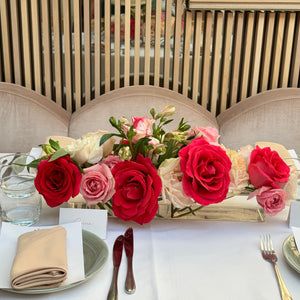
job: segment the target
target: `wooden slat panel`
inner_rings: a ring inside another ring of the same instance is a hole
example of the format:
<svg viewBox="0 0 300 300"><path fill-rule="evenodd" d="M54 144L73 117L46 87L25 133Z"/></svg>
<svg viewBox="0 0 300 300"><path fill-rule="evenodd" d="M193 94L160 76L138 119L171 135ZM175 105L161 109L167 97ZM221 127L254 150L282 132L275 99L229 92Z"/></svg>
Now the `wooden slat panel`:
<svg viewBox="0 0 300 300"><path fill-rule="evenodd" d="M195 17L195 32L194 36L195 42L194 40L193 58L193 62L192 83L192 97L193 101L197 103L198 101L199 86L200 78L200 58L202 55L203 34L202 30L203 22L203 16L202 12L196 12Z"/></svg>
<svg viewBox="0 0 300 300"><path fill-rule="evenodd" d="M278 84L280 68L281 57L283 40L284 29L285 19L285 13L279 13L277 22L276 23L275 40L274 38L273 51L274 53L272 58L271 71L271 84L270 88L273 89L278 88Z"/></svg>
<svg viewBox="0 0 300 300"><path fill-rule="evenodd" d="M144 85L149 85L150 69L150 51L151 31L151 0L146 0L146 9L145 28L145 44L144 63Z"/></svg>
<svg viewBox="0 0 300 300"><path fill-rule="evenodd" d="M139 84L140 68L140 38L141 32L140 28L141 20L141 2L140 0L136 0L135 3L136 3L135 10L135 34L134 59L134 85L138 85Z"/></svg>
<svg viewBox="0 0 300 300"><path fill-rule="evenodd" d="M172 27L171 24L171 20L172 14L171 16L172 8L172 0L166 0L166 4L165 23L165 38L164 57L164 70L163 74L164 80L164 86L165 88L169 88L170 82L170 60L171 46L170 48L171 32Z"/></svg>
<svg viewBox="0 0 300 300"><path fill-rule="evenodd" d="M241 87L240 98L244 100L247 96L249 80L250 66L250 62L252 58L251 53L254 28L253 26L254 24L254 20L255 14L253 13L255 12L245 13L246 21L245 37L243 42L244 46L244 54L242 64L243 64L241 78Z"/></svg>
<svg viewBox="0 0 300 300"><path fill-rule="evenodd" d="M214 116L215 114L216 116L217 109L218 93L219 89L220 71L221 50L222 44L222 29L224 14L221 12L216 12L215 19L215 32L214 37L215 37L213 53L213 64L211 80L211 87L212 85L211 94L211 101L210 110Z"/></svg>
<svg viewBox="0 0 300 300"><path fill-rule="evenodd" d="M85 95L85 103L88 103L91 99L91 12L90 14L91 9L90 0L86 0L85 2L84 0L84 8L83 6L84 12L84 65Z"/></svg>
<svg viewBox="0 0 300 300"><path fill-rule="evenodd" d="M212 37L213 15L211 12L206 12L205 25L205 38L203 52L203 59L202 82L201 101L201 105L205 108L207 108L207 106L209 95L210 76L211 74L210 68L211 62L211 51Z"/></svg>
<svg viewBox="0 0 300 300"><path fill-rule="evenodd" d="M190 11L186 11L185 20L185 26L184 47L183 67L182 84L182 94L186 96L188 96L188 92L190 73L190 47L191 43L192 23L192 14Z"/></svg>
<svg viewBox="0 0 300 300"><path fill-rule="evenodd" d="M42 20L42 29L43 35L42 33L43 49L43 56L44 74L45 94L48 98L52 99L53 84L52 75L51 61L52 51L52 47L50 35L51 33L49 15L50 17L49 8L49 2L50 1L46 0L41 2Z"/></svg>
<svg viewBox="0 0 300 300"><path fill-rule="evenodd" d="M110 36L110 28L111 30L110 23L110 19L111 15L110 10L110 1L105 1L105 9L104 7L105 15L104 19L105 23L105 92L109 91L110 89L111 76L110 75L110 43L111 45Z"/></svg>
<svg viewBox="0 0 300 300"><path fill-rule="evenodd" d="M114 88L117 89L120 87L120 79L121 75L120 70L120 0L115 0L115 16L114 29L115 27L114 34L114 45L115 43L114 50L114 84L115 82Z"/></svg>
<svg viewBox="0 0 300 300"><path fill-rule="evenodd" d="M129 86L130 82L130 0L125 0L125 37L124 44L125 48L124 61L124 86Z"/></svg>
<svg viewBox="0 0 300 300"><path fill-rule="evenodd" d="M74 53L75 61L75 103L76 109L77 109L81 107L82 90L82 57L81 36L82 38L81 31L81 1L79 0L74 0L74 37L75 55Z"/></svg>
<svg viewBox="0 0 300 300"><path fill-rule="evenodd" d="M174 40L173 69L173 90L178 93L178 87L180 71L180 58L181 38L181 30L182 26L181 22L182 16L182 0L177 0L176 3L176 12L175 27Z"/></svg>
<svg viewBox="0 0 300 300"><path fill-rule="evenodd" d="M288 87L288 82L290 70L291 64L290 66L291 60L294 34L296 14L294 13L288 13L286 28L286 35L284 40L283 55L281 68L280 75L280 80L279 87L284 88Z"/></svg>
<svg viewBox="0 0 300 300"><path fill-rule="evenodd" d="M252 74L250 82L250 89L251 95L253 95L257 94L258 90L259 81L260 69L261 58L262 50L264 26L264 14L263 12L259 12L257 18L255 33L254 49L253 54L252 70Z"/></svg>
<svg viewBox="0 0 300 300"><path fill-rule="evenodd" d="M227 105L228 92L229 82L230 71L231 51L231 44L233 29L233 13L231 12L227 12L226 15L225 35L224 38L224 47L222 56L223 60L223 64L222 73L221 75L222 81L220 97L220 112L226 111Z"/></svg>
<svg viewBox="0 0 300 300"><path fill-rule="evenodd" d="M300 15L299 13L297 18L296 25L296 29L294 43L293 56L292 60L291 75L291 86L294 87L298 87L299 76L300 68Z"/></svg>
<svg viewBox="0 0 300 300"><path fill-rule="evenodd" d="M240 12L236 12L236 22L235 26L236 30L234 37L233 44L234 44L233 49L233 60L231 81L230 90L230 106L237 102L238 89L239 79L239 75L241 59L242 36L243 32L243 27L244 13Z"/></svg>
<svg viewBox="0 0 300 300"><path fill-rule="evenodd" d="M21 6L21 10L22 28L23 52L25 81L25 85L26 87L31 89L32 87L32 69L31 48L31 40L29 28L29 17L28 0L24 0L20 2Z"/></svg>
<svg viewBox="0 0 300 300"><path fill-rule="evenodd" d="M62 100L63 96L62 89L62 64L61 43L61 25L59 20L61 20L60 13L60 1L58 0L53 0L52 5L53 3L53 24L54 46L54 56L55 88L55 98L56 102L60 105L62 105Z"/></svg>
<svg viewBox="0 0 300 300"><path fill-rule="evenodd" d="M160 47L161 27L161 1L156 1L156 13L155 18L156 16L155 29L155 49L154 72L154 84L155 86L159 86L160 74Z"/></svg>
<svg viewBox="0 0 300 300"><path fill-rule="evenodd" d="M268 89L268 85L270 70L270 66L272 49L274 30L275 20L275 16L276 16L274 12L268 12L267 14L265 30L265 41L263 49L262 64L261 73L260 86L259 90L260 92L264 91Z"/></svg>
<svg viewBox="0 0 300 300"><path fill-rule="evenodd" d="M13 40L12 38L13 52L13 58L14 64L13 62L14 72L14 82L20 85L22 84L22 58L20 40L20 24L19 19L20 21L18 6L18 1L16 0L11 0L10 2L11 16L11 24L12 32Z"/></svg>
<svg viewBox="0 0 300 300"><path fill-rule="evenodd" d="M42 93L42 89L41 56L41 33L39 15L40 17L39 6L39 1L37 0L31 0L31 9L32 23L32 27L33 45L33 53L34 61L33 59L34 71L34 81L35 91L39 93L40 94Z"/></svg>
<svg viewBox="0 0 300 300"><path fill-rule="evenodd" d="M101 10L100 12L101 6L100 1L94 1L95 20L94 25L95 46L95 55L94 53L95 59L95 96L96 98L99 94L100 96L101 76L101 33L100 29L101 23Z"/></svg>
<svg viewBox="0 0 300 300"><path fill-rule="evenodd" d="M64 33L64 63L65 83L66 103L66 107L67 111L72 112L73 93L72 64L72 44L71 35L72 33L71 28L70 5L70 1L68 0L63 0L63 11Z"/></svg>

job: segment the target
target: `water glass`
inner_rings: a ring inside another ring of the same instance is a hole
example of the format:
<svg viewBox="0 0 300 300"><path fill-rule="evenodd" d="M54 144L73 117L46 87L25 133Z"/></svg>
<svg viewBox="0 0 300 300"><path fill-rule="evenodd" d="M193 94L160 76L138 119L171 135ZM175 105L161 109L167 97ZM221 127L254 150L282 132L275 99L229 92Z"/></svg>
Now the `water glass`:
<svg viewBox="0 0 300 300"><path fill-rule="evenodd" d="M1 221L10 222L18 225L29 226L35 223L39 220L41 209L41 197L35 188L34 181L36 174L36 169L26 167L26 165L36 158L27 154L17 153L15 154L7 155L0 158L0 173L1 193L0 198L1 210Z"/></svg>

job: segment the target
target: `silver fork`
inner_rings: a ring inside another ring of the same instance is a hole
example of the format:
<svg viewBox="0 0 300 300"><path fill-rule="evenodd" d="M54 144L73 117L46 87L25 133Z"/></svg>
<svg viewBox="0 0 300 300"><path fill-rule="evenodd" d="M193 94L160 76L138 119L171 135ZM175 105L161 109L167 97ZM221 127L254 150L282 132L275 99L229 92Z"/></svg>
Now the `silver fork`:
<svg viewBox="0 0 300 300"><path fill-rule="evenodd" d="M279 287L282 300L292 300L292 299L282 278L277 265L276 263L277 261L277 257L275 253L273 245L270 234L266 234L268 235L262 235L261 238L261 250L263 258L271 263L272 263L273 266L276 274Z"/></svg>

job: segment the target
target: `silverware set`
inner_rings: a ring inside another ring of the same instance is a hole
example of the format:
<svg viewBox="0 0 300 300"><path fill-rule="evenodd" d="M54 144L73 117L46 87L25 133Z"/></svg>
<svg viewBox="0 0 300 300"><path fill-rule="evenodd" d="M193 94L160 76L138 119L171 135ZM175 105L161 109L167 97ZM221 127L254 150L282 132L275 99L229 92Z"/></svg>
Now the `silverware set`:
<svg viewBox="0 0 300 300"><path fill-rule="evenodd" d="M123 247L125 248L125 252L127 259L127 273L125 283L125 293L131 294L135 292L136 288L135 281L133 273L133 269L132 262L134 246L133 235L133 228L128 228L124 234L117 237L114 243L113 250L113 264L114 266L112 280L108 294L107 300L118 300L118 277L119 267L121 263L123 251Z"/></svg>
<svg viewBox="0 0 300 300"><path fill-rule="evenodd" d="M261 252L264 259L272 264L274 268L277 279L278 284L282 300L292 300L292 299L282 278L277 265L276 263L278 259L274 249L270 234L266 234L261 236L261 242L260 240L261 246Z"/></svg>

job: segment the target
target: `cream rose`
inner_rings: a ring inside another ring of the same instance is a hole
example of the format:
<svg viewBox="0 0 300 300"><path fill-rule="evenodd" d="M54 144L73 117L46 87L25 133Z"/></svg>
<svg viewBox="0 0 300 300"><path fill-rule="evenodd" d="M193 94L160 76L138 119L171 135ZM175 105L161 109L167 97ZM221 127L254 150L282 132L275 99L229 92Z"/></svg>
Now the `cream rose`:
<svg viewBox="0 0 300 300"><path fill-rule="evenodd" d="M182 179L183 175L181 171L180 164L180 157L176 158L171 158L164 161L160 166L158 170L158 173L162 181L163 188L162 189L162 197L164 202L168 202L168 199L176 208L183 208L187 206L190 206L195 203L193 199L186 196L183 190L182 183Z"/></svg>

